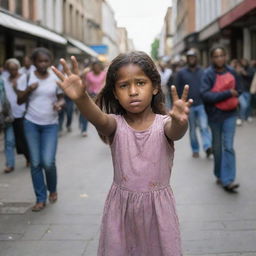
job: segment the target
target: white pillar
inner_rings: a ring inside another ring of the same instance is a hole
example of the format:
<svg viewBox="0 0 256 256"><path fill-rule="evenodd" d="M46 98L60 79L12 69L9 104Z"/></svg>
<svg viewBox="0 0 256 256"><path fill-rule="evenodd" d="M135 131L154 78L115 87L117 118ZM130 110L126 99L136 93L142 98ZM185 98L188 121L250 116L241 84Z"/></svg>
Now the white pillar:
<svg viewBox="0 0 256 256"><path fill-rule="evenodd" d="M37 18L43 26L45 24L44 21L44 11L43 4L43 0L38 0L37 7L37 11L38 15Z"/></svg>
<svg viewBox="0 0 256 256"><path fill-rule="evenodd" d="M251 39L250 30L248 28L244 28L243 31L243 58L245 58L249 60L251 59Z"/></svg>
<svg viewBox="0 0 256 256"><path fill-rule="evenodd" d="M56 0L55 7L55 28L53 28L57 31L55 32L62 33L63 31L63 14L64 16L63 9L63 1L59 0Z"/></svg>
<svg viewBox="0 0 256 256"><path fill-rule="evenodd" d="M54 29L53 26L53 4L52 0L45 0L46 2L46 9L44 10L46 13L46 18L45 23L48 28L53 29Z"/></svg>

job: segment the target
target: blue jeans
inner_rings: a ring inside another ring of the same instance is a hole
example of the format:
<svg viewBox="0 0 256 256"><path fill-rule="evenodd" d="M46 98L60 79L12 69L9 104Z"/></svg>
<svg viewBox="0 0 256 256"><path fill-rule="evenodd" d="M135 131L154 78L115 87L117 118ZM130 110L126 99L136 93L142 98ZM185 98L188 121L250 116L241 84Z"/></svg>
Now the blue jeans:
<svg viewBox="0 0 256 256"><path fill-rule="evenodd" d="M208 120L204 107L204 105L198 105L196 106L192 106L190 110L189 119L189 129L190 141L191 147L193 152L199 152L199 144L196 132L196 127L199 126L200 132L202 138L203 146L204 150L206 150L212 146L212 140L211 133L208 127Z"/></svg>
<svg viewBox="0 0 256 256"><path fill-rule="evenodd" d="M14 132L12 124L9 124L4 130L4 147L6 162L6 167L11 167L11 168L15 166L15 150L14 152L15 146L15 139Z"/></svg>
<svg viewBox="0 0 256 256"><path fill-rule="evenodd" d="M86 132L87 130L88 124L88 120L86 120L84 116L80 114L79 115L79 126L81 130L81 132Z"/></svg>
<svg viewBox="0 0 256 256"><path fill-rule="evenodd" d="M67 129L69 127L71 127L73 115L74 108L74 104L73 101L67 98L65 98L65 105L63 109L59 112L59 128L60 132L62 129L65 115L66 113L67 120L66 125Z"/></svg>
<svg viewBox="0 0 256 256"><path fill-rule="evenodd" d="M225 186L231 183L235 180L236 170L236 165L235 152L233 147L236 124L236 115L228 118L221 122L208 122L211 128L213 139L213 145L214 167L214 174L222 183Z"/></svg>
<svg viewBox="0 0 256 256"><path fill-rule="evenodd" d="M247 120L248 118L251 114L251 94L248 92L243 92L239 97L240 109L239 113L239 117L243 120Z"/></svg>
<svg viewBox="0 0 256 256"><path fill-rule="evenodd" d="M31 171L32 181L37 201L38 202L46 202L47 196L47 187L50 193L56 192L57 180L57 172L55 163L55 159L57 147L58 128L58 124L48 125L39 125L24 119L24 126L25 134L27 141L29 149L31 161ZM43 170L44 168L45 174L45 180ZM46 184L44 183L46 178Z"/></svg>

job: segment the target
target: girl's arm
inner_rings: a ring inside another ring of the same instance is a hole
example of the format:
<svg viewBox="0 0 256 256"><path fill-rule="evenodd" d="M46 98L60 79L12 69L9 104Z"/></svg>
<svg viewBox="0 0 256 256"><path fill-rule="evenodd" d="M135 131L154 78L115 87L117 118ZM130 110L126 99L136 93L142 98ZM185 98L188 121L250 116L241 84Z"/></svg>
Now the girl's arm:
<svg viewBox="0 0 256 256"><path fill-rule="evenodd" d="M185 85L181 98L179 98L176 90L175 86L172 86L171 89L172 98L173 106L169 114L172 117L171 120L167 121L164 128L165 134L169 139L174 140L178 140L183 137L187 130L188 126L188 121L189 109L193 102L192 98L187 101L187 99L189 90L189 86Z"/></svg>
<svg viewBox="0 0 256 256"><path fill-rule="evenodd" d="M113 135L116 129L116 123L115 118L103 112L94 102L90 97L86 91L85 85L82 82L80 76L79 78L79 73L78 64L74 56L71 57L74 73L72 73L64 59L61 59L60 62L64 69L64 74L62 73L54 67L51 68L58 77L61 80L57 82L58 84L63 90L67 96L75 102L80 111L83 116L95 126L99 133L105 136L109 136Z"/></svg>

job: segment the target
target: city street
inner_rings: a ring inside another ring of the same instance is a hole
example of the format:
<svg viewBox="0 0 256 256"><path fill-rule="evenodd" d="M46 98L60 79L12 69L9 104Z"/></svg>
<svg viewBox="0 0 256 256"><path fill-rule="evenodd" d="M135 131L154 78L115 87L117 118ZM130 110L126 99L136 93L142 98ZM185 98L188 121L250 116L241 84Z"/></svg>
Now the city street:
<svg viewBox="0 0 256 256"><path fill-rule="evenodd" d="M77 127L77 123L73 123L73 131L62 136L59 140L57 159L59 201L54 204L48 204L42 212L36 213L31 212L30 208L33 204L35 199L32 187L29 169L25 168L25 162L22 156L18 156L15 171L9 174L5 174L1 171L4 167L3 140L0 141L0 237L0 256L92 256L97 255L97 247L102 213L105 199L112 180L112 165L109 148L101 142L94 128L90 125L88 138L82 138ZM237 180L241 186L238 194L229 194L216 184L212 173L213 159L207 159L202 151L199 159L192 159L187 136L176 144L176 153L171 183L174 191L181 227L184 256L256 256L256 156L255 152L256 138L256 119L250 124L246 123L241 127L237 127L235 143L238 175Z"/></svg>

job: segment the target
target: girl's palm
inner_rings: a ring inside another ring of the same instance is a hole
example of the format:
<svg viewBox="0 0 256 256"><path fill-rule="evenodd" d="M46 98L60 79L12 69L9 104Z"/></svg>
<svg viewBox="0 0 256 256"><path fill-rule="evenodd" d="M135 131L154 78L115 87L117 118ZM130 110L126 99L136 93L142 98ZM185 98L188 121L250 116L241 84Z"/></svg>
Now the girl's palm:
<svg viewBox="0 0 256 256"><path fill-rule="evenodd" d="M192 98L187 101L187 99L189 90L189 86L187 84L184 88L181 98L179 98L176 89L175 85L171 87L171 91L173 106L169 114L174 119L180 122L181 123L187 123L188 119L190 105L191 106L193 102Z"/></svg>
<svg viewBox="0 0 256 256"><path fill-rule="evenodd" d="M54 67L52 67L52 69L57 76L61 80L57 82L58 84L63 90L67 96L73 100L76 100L82 97L85 93L86 88L85 87L82 82L80 77L79 74L78 64L75 57L73 56L71 57L74 73L72 73L65 60L63 59L60 60L61 65L63 66L64 74L62 73Z"/></svg>

